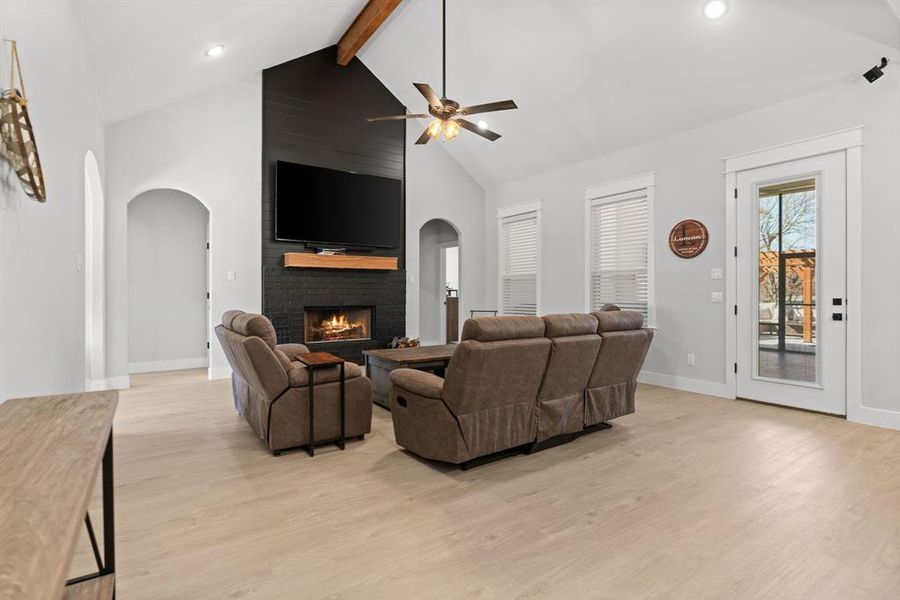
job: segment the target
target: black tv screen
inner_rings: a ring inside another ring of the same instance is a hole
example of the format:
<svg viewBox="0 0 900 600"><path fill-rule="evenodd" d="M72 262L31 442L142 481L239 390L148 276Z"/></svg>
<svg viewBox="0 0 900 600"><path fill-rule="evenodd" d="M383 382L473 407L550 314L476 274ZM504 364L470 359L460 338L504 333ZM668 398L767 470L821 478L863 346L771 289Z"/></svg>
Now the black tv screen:
<svg viewBox="0 0 900 600"><path fill-rule="evenodd" d="M310 245L325 247L359 247L392 248L398 247L402 225L402 182L398 179L367 175L278 161L276 167L276 239L282 241L304 242Z"/></svg>

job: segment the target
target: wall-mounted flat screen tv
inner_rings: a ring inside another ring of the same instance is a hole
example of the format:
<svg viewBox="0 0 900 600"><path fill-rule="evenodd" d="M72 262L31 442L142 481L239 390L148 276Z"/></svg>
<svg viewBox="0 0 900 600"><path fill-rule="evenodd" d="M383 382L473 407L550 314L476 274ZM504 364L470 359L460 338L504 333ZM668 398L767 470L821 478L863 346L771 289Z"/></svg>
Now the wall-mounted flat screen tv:
<svg viewBox="0 0 900 600"><path fill-rule="evenodd" d="M398 179L347 172L286 162L278 161L276 167L276 209L275 238L280 241L303 242L310 246L329 247L393 248L399 246L403 224L402 205L402 182Z"/></svg>

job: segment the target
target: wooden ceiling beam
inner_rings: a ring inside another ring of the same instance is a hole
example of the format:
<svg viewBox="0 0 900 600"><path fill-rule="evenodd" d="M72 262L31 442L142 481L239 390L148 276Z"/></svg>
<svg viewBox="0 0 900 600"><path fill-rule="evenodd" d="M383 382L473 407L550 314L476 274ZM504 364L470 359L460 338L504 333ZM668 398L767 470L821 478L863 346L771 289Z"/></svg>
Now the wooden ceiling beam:
<svg viewBox="0 0 900 600"><path fill-rule="evenodd" d="M337 45L337 63L345 67L403 0L369 0L339 41Z"/></svg>

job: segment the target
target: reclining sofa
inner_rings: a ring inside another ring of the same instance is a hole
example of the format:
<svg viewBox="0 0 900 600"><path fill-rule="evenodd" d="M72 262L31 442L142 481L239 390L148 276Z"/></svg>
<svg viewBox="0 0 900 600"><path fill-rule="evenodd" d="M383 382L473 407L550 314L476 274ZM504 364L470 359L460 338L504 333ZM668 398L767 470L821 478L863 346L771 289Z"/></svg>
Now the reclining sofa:
<svg viewBox="0 0 900 600"><path fill-rule="evenodd" d="M277 344L275 329L269 319L262 315L233 310L226 312L215 331L232 369L232 385L235 407L273 454L279 454L282 450L309 445L309 371L304 364L295 359L297 354L310 352L304 344ZM314 376L315 442L334 440L340 433L340 400L339 367L316 369ZM345 438L361 437L370 432L372 411L371 384L358 365L347 361L345 368Z"/></svg>
<svg viewBox="0 0 900 600"><path fill-rule="evenodd" d="M607 421L634 412L637 377L653 337L653 330L643 327L643 314L613 307L589 314L558 314L541 317L516 316L469 319L464 325L460 343L450 361L445 378L408 368L392 371L391 412L397 444L424 458L468 466L478 458L513 449L529 450L572 439L586 430L605 427Z"/></svg>

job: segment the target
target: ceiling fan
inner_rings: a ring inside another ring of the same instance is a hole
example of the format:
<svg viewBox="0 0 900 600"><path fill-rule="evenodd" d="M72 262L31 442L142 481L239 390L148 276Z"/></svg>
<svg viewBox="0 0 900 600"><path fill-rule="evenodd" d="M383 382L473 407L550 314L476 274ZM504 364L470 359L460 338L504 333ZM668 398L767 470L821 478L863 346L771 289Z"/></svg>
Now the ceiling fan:
<svg viewBox="0 0 900 600"><path fill-rule="evenodd" d="M471 115L504 110L516 109L517 106L513 100L507 100L463 107L457 102L446 97L446 0L442 0L442 33L443 39L442 94L440 98L428 84L420 83L413 84L428 101L428 113L376 117L368 118L368 122L429 118L429 113L434 119L425 130L415 143L420 145L425 144L431 139L443 136L443 140L451 140L457 136L461 129L466 129L491 141L499 139L501 135L489 130L485 127L462 118Z"/></svg>

